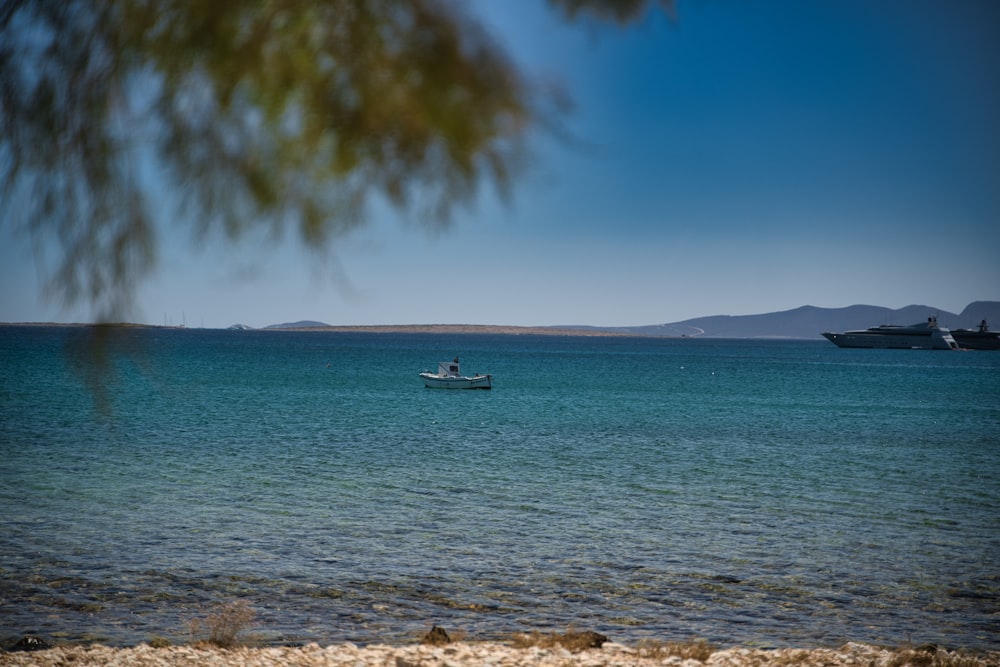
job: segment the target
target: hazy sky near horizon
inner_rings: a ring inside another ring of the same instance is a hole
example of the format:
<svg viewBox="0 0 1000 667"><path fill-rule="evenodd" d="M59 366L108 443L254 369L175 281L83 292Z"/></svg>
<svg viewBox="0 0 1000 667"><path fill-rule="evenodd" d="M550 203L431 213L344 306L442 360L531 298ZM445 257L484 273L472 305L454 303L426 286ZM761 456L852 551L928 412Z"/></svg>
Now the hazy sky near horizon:
<svg viewBox="0 0 1000 667"><path fill-rule="evenodd" d="M229 249L222 242L193 245L191 226L182 222L162 228L158 271L141 287L134 322L219 327L313 320L340 325L442 323L627 326L671 322L705 315L773 312L808 304L830 308L862 303L891 307L924 304L957 313L972 300L1000 300L1000 3L990 0L935 1L927 0L679 0L674 21L657 12L627 29L592 22L569 24L540 0L478 0L469 6L531 78L563 86L575 103L563 125L569 141L538 133L530 142L534 158L516 183L510 203L501 203L487 186L474 208L457 210L453 227L435 236L387 211L374 211L372 224L337 245L332 258L318 260L291 239L276 247L250 238ZM69 308L48 297L29 242L0 227L0 321L90 321L86 305Z"/></svg>

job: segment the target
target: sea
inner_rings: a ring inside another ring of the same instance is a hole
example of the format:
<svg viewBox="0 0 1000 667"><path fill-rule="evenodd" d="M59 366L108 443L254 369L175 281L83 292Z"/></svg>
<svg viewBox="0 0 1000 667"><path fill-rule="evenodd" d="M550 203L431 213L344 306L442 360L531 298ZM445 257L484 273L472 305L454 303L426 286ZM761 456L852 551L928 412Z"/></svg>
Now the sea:
<svg viewBox="0 0 1000 667"><path fill-rule="evenodd" d="M250 632L262 644L413 642L435 625L469 640L500 640L521 632L597 631L618 642L705 640L718 647L820 647L855 641L898 647L928 643L973 650L1000 650L1000 352L839 349L824 340L739 340L585 336L5 326L0 327L0 639L31 634L53 641L132 645L156 639L189 642L220 605L247 604L255 615ZM425 389L417 374L457 355L465 372L492 373L492 391Z"/></svg>

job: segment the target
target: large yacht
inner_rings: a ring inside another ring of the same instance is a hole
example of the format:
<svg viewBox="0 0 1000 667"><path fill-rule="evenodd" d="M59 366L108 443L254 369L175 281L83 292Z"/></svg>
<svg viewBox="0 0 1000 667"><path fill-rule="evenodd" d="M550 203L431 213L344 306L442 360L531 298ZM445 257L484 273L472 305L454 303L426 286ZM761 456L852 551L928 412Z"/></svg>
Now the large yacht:
<svg viewBox="0 0 1000 667"><path fill-rule="evenodd" d="M962 349L983 350L996 350L1000 349L1000 332L990 331L985 318L980 324L977 330L959 329L951 331L952 336Z"/></svg>
<svg viewBox="0 0 1000 667"><path fill-rule="evenodd" d="M844 348L882 348L905 349L959 349L959 346L947 328L938 327L936 317L931 316L925 323L919 323L907 326L891 325L884 325L861 330L855 330L838 333L824 332L823 336L838 346Z"/></svg>

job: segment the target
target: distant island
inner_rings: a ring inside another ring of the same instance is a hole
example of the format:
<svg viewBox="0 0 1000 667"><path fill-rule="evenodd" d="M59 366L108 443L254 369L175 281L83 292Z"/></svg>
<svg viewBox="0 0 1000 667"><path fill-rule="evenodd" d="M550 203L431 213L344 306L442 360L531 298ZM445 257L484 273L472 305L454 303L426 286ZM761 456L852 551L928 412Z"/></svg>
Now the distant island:
<svg viewBox="0 0 1000 667"><path fill-rule="evenodd" d="M887 324L907 325L926 321L928 317L936 316L940 326L954 330L961 328L975 330L984 319L992 330L1000 330L1000 301L977 301L970 304L957 314L927 305L912 305L897 309L868 305L854 305L842 308L823 308L808 305L785 311L741 316L716 315L669 323L619 327L603 327L580 325L519 326L495 324L332 325L320 321L308 320L276 324L259 329L243 324L233 324L228 330L385 333L464 334L598 336L632 336L676 338L789 339L822 339L822 332L839 332ZM3 323L7 326L99 326L184 329L184 327L122 323L100 324L30 323Z"/></svg>
<svg viewBox="0 0 1000 667"><path fill-rule="evenodd" d="M842 308L822 308L808 305L786 311L764 314L737 316L718 315L665 324L622 328L629 333L652 336L678 336L722 338L818 339L824 331L836 332L855 329L863 329L884 324L907 325L924 322L931 316L936 316L939 326L955 329L962 328L975 329L983 319L993 324L991 328L1000 329L1000 301L979 301L968 304L959 315L932 306L912 305L897 309L868 305L854 305Z"/></svg>
<svg viewBox="0 0 1000 667"><path fill-rule="evenodd" d="M975 329L982 320L996 324L991 328L1000 329L1000 301L978 301L969 304L959 315L932 306L912 305L897 309L868 305L854 305L842 308L822 308L808 305L790 310L771 313L738 316L716 315L670 323L625 327L598 327L582 325L523 326L454 324L376 325L340 326L314 321L303 321L267 326L266 330L426 333L464 333L542 335L605 336L621 335L682 338L759 338L782 339L821 339L823 332L866 328L883 324L897 324L906 325L926 321L929 316L936 316L940 326L952 329L964 328ZM242 324L230 328L248 328Z"/></svg>
<svg viewBox="0 0 1000 667"><path fill-rule="evenodd" d="M271 325L261 330L268 331L317 331L375 333L420 333L443 334L490 334L513 335L558 335L581 336L610 336L633 335L621 331L587 327L529 326L456 324L371 325L331 325L323 323L305 322L297 322L284 324ZM230 328L246 329L245 325L236 325Z"/></svg>

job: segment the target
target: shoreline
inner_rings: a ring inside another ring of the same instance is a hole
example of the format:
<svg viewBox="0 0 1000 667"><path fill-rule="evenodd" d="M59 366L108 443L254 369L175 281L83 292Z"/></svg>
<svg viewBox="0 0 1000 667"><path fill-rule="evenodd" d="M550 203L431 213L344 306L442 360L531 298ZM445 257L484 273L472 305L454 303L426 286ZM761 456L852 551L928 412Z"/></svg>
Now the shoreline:
<svg viewBox="0 0 1000 667"><path fill-rule="evenodd" d="M433 334L478 334L501 335L539 335L601 337L643 337L633 333L609 331L585 328L536 327L499 325L466 325L427 324L423 325L352 325L317 327L291 327L256 329L253 331L274 331L372 333Z"/></svg>
<svg viewBox="0 0 1000 667"><path fill-rule="evenodd" d="M613 642L574 652L559 645L519 647L507 643L463 641L441 645L418 644L395 646L382 644L362 646L346 643L323 646L313 643L297 647L239 648L225 649L202 645L182 645L155 648L147 644L124 648L95 645L59 646L42 650L0 653L0 665L47 667L66 665L81 667L118 664L133 667L190 667L205 665L225 667L275 667L287 665L306 667L470 667L484 665L496 667L642 667L655 665L681 667L936 667L1000 667L1000 652L971 653L948 650L931 645L893 650L865 644L848 643L838 648L798 648L756 649L737 647L715 650L709 654L691 655L685 653L683 647L692 645L648 644L629 646Z"/></svg>
<svg viewBox="0 0 1000 667"><path fill-rule="evenodd" d="M226 328L206 328L145 324L121 322L109 323L6 322L1 322L0 327L106 328L173 330L252 332L315 332L429 334L480 334L503 335L531 335L646 338L651 337L628 332L586 327L533 326L456 324L363 325L334 325L301 327L289 326L238 329ZM655 336L659 338L674 338L669 336Z"/></svg>

